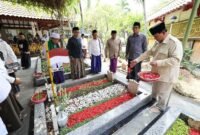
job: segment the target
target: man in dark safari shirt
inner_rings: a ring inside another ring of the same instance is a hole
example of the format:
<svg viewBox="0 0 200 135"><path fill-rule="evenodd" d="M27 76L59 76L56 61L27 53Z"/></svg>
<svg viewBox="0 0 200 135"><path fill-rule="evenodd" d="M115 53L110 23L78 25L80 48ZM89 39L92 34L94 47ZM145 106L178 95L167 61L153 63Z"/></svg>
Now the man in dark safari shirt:
<svg viewBox="0 0 200 135"><path fill-rule="evenodd" d="M69 39L67 46L67 48L69 52L70 59L71 71L71 75L72 79L77 79L81 78L85 76L85 73L84 60L82 52L82 46L81 41L79 28L78 27L74 27L72 31L73 32L73 36Z"/></svg>
<svg viewBox="0 0 200 135"><path fill-rule="evenodd" d="M135 59L140 56L140 55L146 51L147 47L147 41L146 36L141 33L140 32L140 24L139 22L135 22L133 25L133 33L132 35L128 37L126 49L126 58L128 61L128 70L127 79L133 79L137 81L139 81L138 75L137 75L141 70L141 62L136 65L135 67L131 68L130 66L130 62L134 59Z"/></svg>

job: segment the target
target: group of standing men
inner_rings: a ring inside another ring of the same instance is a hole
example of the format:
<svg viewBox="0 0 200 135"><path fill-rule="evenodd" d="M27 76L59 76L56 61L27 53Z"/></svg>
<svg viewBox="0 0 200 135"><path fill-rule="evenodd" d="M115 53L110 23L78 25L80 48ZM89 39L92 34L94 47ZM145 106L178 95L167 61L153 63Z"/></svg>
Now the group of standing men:
<svg viewBox="0 0 200 135"><path fill-rule="evenodd" d="M138 82L139 80L138 74L141 70L141 65L143 60L145 60L151 56L153 57L150 63L152 67L152 71L160 74L160 81L153 83L153 87L152 89L153 93L153 97L157 102L153 109L155 111L165 110L167 106L172 89L173 85L176 81L179 75L180 62L181 62L183 54L182 44L178 39L167 33L167 30L164 22L159 23L153 27L151 27L149 31L152 34L156 41L152 48L149 50L147 50L147 39L145 35L139 32L141 27L139 22L135 22L133 25L133 34L130 35L127 40L126 52L126 58L128 62L128 68L127 79L133 79ZM74 27L72 31L73 35L68 41L67 48L69 52L70 59L71 71L72 79L78 79L84 77L85 75L84 55L81 38L79 36L80 32L78 27ZM91 72L94 74L101 72L102 61L101 59L104 52L101 41L98 37L98 31L93 29L92 34L92 38L88 44L88 50L91 60ZM118 58L120 54L122 42L117 36L117 31L113 30L111 33L111 38L107 40L105 50L105 57L110 57L110 71L114 73L116 72Z"/></svg>
<svg viewBox="0 0 200 135"><path fill-rule="evenodd" d="M152 72L159 73L160 77L159 81L153 83L152 91L153 99L157 101L151 110L156 112L165 110L168 104L169 99L171 92L173 88L173 84L177 81L179 74L180 65L183 55L183 50L181 42L178 39L167 33L167 30L164 22L161 22L150 28L150 32L156 41L151 49L147 50L147 40L146 36L139 32L141 27L139 22L135 22L133 25L133 34L128 37L126 49L126 58L128 61L128 70L127 79L133 79L138 82L139 80L138 74L141 70L142 61L148 58L152 57L150 64L152 67ZM72 74L76 74L74 78L79 78L84 76L84 68L82 51L81 44L81 40L78 35L79 35L79 30L76 26L73 30L73 37L69 39L67 47L69 51L71 61L72 69ZM98 32L94 29L92 32L92 40L88 44L88 49L91 60L91 69L92 73L99 73L101 70L101 57L103 53L102 49L102 45L98 36ZM113 30L111 33L111 38L107 41L105 49L105 57L110 57L110 70L115 74L117 67L117 60L119 56L121 49L121 41L117 37L117 31Z"/></svg>
<svg viewBox="0 0 200 135"><path fill-rule="evenodd" d="M79 37L80 32L78 27L74 27L72 31L73 32L73 36L69 39L67 46L67 48L69 52L71 67L71 71L72 77L73 79L77 79L85 76L84 59L84 53L82 49L82 39L80 38ZM91 61L91 73L96 74L101 72L102 64L102 56L104 52L102 43L100 39L98 37L98 32L97 30L93 30L92 33L92 38L88 43L88 51ZM109 56L111 62L110 66L110 70L114 73L116 72L117 66L117 59L119 56L121 48L121 40L116 37L117 35L117 31L113 30L111 33L111 37L112 36L107 42L105 50L105 55L106 57Z"/></svg>
<svg viewBox="0 0 200 135"><path fill-rule="evenodd" d="M102 61L101 59L104 52L105 52L105 57L110 59L110 71L116 74L118 57L120 56L120 52L122 48L122 44L121 40L117 37L117 31L112 29L111 34L111 38L107 40L105 48L105 50L104 51L102 43L101 41L98 37L98 31L93 29L92 34L92 38L88 43L88 49L89 55L91 59L91 72L93 73L97 73L101 72ZM128 38L127 42L126 53L126 57L128 61L129 65L129 70L127 77L127 79L133 79L139 81L137 74L141 69L141 63L139 63L133 68L130 67L130 64L132 60L138 57L147 50L147 40L145 36L141 33L140 32L140 24L139 22L135 22L133 26L133 34ZM83 60L84 56L83 55L81 40L84 40L80 38L79 37L80 32L78 27L74 27L72 31L73 32L73 36L69 39L67 46L67 48L69 52L71 63L71 67L74 75L71 75L75 78L74 79L83 77L84 75L84 67Z"/></svg>
<svg viewBox="0 0 200 135"><path fill-rule="evenodd" d="M85 76L85 68L84 59L86 56L86 48L88 49L88 53L90 57L91 61L91 73L96 74L101 72L102 64L102 57L105 52L105 58L109 57L110 59L110 71L114 73L116 73L117 68L117 64L118 58L120 55L122 44L121 40L117 37L117 31L112 29L111 34L111 38L107 40L106 45L104 51L103 45L99 37L98 36L98 31L93 29L92 34L92 39L88 42L87 46L83 38L80 38L80 31L78 27L74 27L72 30L73 35L72 36L68 41L66 49L68 50L70 58L71 71L71 75L72 79L77 79L81 78ZM54 48L59 48L58 42L59 42L60 37L57 33L52 33L51 38L48 42L48 46L49 50L53 49ZM146 40L145 36L141 34L139 34L140 23L135 23L134 25L136 28L135 24L138 25L138 29L137 33L139 36L142 35L142 37L144 37L145 42L143 46L144 46L144 51L141 52L145 52L146 46ZM129 54L128 48L127 53L127 58L130 53L130 58L132 58L132 56L131 51ZM132 74L128 75L129 79L134 79L134 77L130 76ZM130 46L129 44L130 49L135 49ZM129 59L130 62L133 59ZM139 69L136 70L139 71Z"/></svg>
<svg viewBox="0 0 200 135"><path fill-rule="evenodd" d="M141 62L151 56L153 57L150 63L152 67L152 71L160 74L160 78L159 81L153 83L152 93L153 99L157 101L155 105L152 107L152 111L162 111L166 109L173 86L174 83L176 82L179 75L180 62L181 62L183 54L183 50L181 42L178 39L167 33L167 30L164 23L160 23L150 28L150 33L152 34L156 41L151 49L147 50L147 41L146 36L140 33L140 23L136 21L133 25L133 34L128 37L126 49L126 58L128 61L128 70L127 79L133 79L139 81L137 73L141 71ZM1 38L0 41L0 108L0 132L7 135L7 131L4 126L3 121L5 123L6 127L9 131L13 131L17 129L21 126L21 119L20 115L23 108L21 107L11 89L13 89L10 84L10 83L15 86L21 83L20 79L15 77L9 76L7 71L5 67L5 63L9 61L7 60L18 61L12 50ZM81 38L79 36L80 32L78 27L74 27L72 31L73 35L69 40L67 46L68 51L69 51L72 79L77 79L85 76L85 70L83 50ZM98 36L97 30L92 30L92 38L88 44L88 49L91 60L91 72L95 74L101 72L101 68L102 64L101 56L103 55L103 46ZM111 38L107 40L105 51L105 57L110 57L110 69L114 74L116 71L118 58L120 54L122 44L120 39L117 38L117 31L113 30L111 33ZM22 66L27 69L30 65L29 60L30 54L28 50L28 46L24 36L21 32L20 36L21 38L19 44L22 54ZM48 46L49 50L59 47L60 35L52 32L51 38L48 42Z"/></svg>

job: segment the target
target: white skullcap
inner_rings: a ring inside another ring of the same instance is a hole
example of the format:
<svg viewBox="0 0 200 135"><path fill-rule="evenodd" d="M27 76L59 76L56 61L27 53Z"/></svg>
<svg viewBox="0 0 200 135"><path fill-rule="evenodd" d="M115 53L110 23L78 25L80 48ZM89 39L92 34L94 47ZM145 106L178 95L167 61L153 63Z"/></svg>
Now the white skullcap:
<svg viewBox="0 0 200 135"><path fill-rule="evenodd" d="M59 39L60 39L60 34L56 33L52 33L50 37L52 38Z"/></svg>

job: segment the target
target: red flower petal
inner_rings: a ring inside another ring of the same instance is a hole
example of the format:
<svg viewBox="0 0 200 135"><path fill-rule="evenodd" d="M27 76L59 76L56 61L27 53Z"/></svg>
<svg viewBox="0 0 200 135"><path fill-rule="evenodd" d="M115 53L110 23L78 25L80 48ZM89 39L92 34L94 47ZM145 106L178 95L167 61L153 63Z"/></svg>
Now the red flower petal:
<svg viewBox="0 0 200 135"><path fill-rule="evenodd" d="M114 98L108 101L98 105L97 106L89 107L85 109L80 112L75 113L69 116L69 117L67 125L68 127L72 127L79 123L90 119L100 115L105 112L112 109L117 106L131 99L132 97L133 99L133 95L129 93L126 93L121 96Z"/></svg>
<svg viewBox="0 0 200 135"><path fill-rule="evenodd" d="M189 132L189 135L200 135L200 130L198 130L191 128Z"/></svg>
<svg viewBox="0 0 200 135"><path fill-rule="evenodd" d="M87 88L101 85L105 83L110 82L106 79L100 79L102 80L98 80L96 81L90 82L76 86L70 87L65 89L66 92L73 92L83 89ZM62 95L60 94L62 93L58 93L58 96Z"/></svg>

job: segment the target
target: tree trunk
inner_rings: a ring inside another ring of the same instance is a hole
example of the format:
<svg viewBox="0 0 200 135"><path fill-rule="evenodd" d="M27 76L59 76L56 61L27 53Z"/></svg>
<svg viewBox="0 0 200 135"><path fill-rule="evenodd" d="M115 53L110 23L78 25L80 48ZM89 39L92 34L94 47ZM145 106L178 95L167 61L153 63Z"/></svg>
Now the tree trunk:
<svg viewBox="0 0 200 135"><path fill-rule="evenodd" d="M90 9L91 5L91 0L87 0L87 9Z"/></svg>
<svg viewBox="0 0 200 135"><path fill-rule="evenodd" d="M81 0L80 0L79 5L80 10L81 22L81 27L83 27L83 12L82 7Z"/></svg>
<svg viewBox="0 0 200 135"><path fill-rule="evenodd" d="M146 13L146 9L145 0L142 0L143 11L144 19L144 32L147 37L147 26Z"/></svg>

